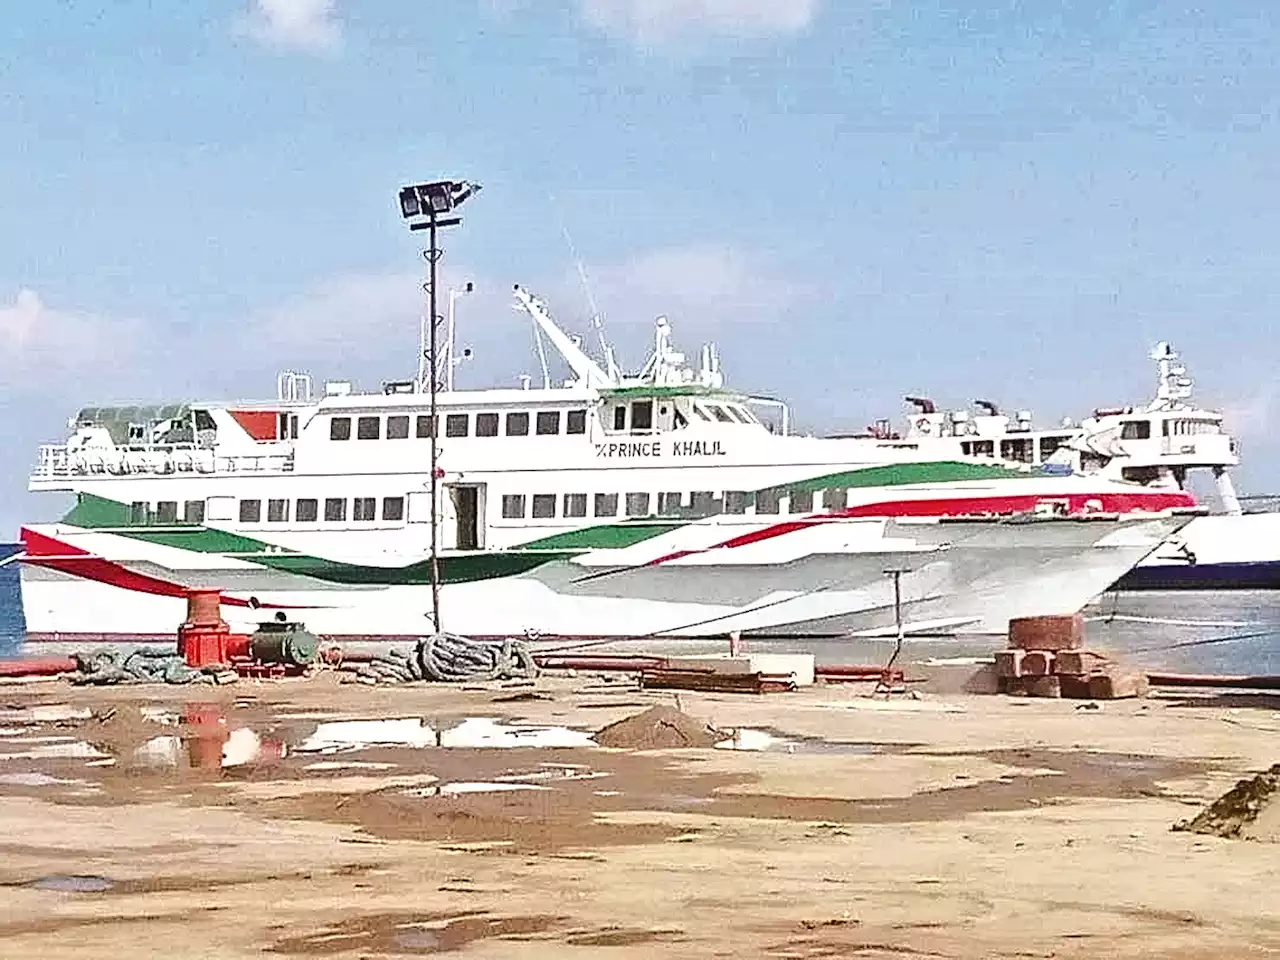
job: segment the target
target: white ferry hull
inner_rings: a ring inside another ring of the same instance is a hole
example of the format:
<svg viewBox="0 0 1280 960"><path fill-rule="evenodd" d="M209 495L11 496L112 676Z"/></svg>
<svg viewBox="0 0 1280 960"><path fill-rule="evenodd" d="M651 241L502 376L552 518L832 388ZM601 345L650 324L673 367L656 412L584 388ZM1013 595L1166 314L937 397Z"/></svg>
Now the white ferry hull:
<svg viewBox="0 0 1280 960"><path fill-rule="evenodd" d="M1239 515L1217 515L1197 518L1178 534L1177 543L1163 546L1122 577L1114 587L1120 590L1229 590L1280 589L1280 512Z"/></svg>
<svg viewBox="0 0 1280 960"><path fill-rule="evenodd" d="M899 570L904 624L910 632L1004 634L1010 617L1077 611L1183 524L1185 516L1122 521L1062 519L1021 522L877 523L875 540L839 532L835 523L813 532L813 551L783 562L712 562L714 556L695 553L666 562L624 565L555 559L515 575L442 586L442 616L448 629L474 636L527 636L543 638L719 638L734 630L750 635L847 635L885 632L894 625L894 585L886 571ZM30 534L64 544L74 555L23 565L22 590L30 640L74 642L170 640L185 615L184 589L213 585L225 590L223 616L234 629L247 632L279 611L331 639L372 641L410 639L429 631L430 587L425 584L340 584L223 556L141 543L114 535L55 525L31 528ZM105 578L103 564L117 573Z"/></svg>

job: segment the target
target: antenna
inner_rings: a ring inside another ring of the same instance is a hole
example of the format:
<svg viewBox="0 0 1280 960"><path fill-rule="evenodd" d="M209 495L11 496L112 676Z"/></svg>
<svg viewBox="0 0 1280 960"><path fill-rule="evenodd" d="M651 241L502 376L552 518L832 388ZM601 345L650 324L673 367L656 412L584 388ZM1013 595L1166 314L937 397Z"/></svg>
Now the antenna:
<svg viewBox="0 0 1280 960"><path fill-rule="evenodd" d="M556 207L562 230L571 256L573 260L591 312L591 325L596 334L605 364L606 373L613 379L620 380L620 373L617 367L612 349L608 343L604 332L601 314L587 275L584 263L578 253L572 239L567 223L554 195L549 195L552 203Z"/></svg>

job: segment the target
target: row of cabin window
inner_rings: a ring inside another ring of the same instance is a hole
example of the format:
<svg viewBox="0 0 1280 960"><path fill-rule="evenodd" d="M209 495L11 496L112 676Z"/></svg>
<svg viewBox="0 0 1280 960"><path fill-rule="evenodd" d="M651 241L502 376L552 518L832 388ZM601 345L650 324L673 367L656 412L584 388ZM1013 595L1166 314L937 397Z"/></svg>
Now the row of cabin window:
<svg viewBox="0 0 1280 960"><path fill-rule="evenodd" d="M712 491L662 492L655 496L647 492L615 493L597 493L590 496L591 516L595 518L615 518L622 504L625 516L635 518L655 515L651 507L656 502L656 516L691 519L725 514L742 516L753 504L757 515L775 515L781 513L785 498L788 514L807 514L815 511L815 492L806 490L787 491L771 489L752 494L744 491L725 491L721 497ZM510 494L502 496L502 518L511 520L524 519L584 518L588 516L589 495L585 493ZM844 510L848 503L847 490L840 488L821 490L821 509L829 511Z"/></svg>
<svg viewBox="0 0 1280 960"><path fill-rule="evenodd" d="M373 522L379 520L378 497L357 497L349 501L345 498L327 498L323 500L323 518L330 523L347 521L349 502L351 520L363 522ZM266 500L266 523L287 523L292 518L296 522L317 522L321 515L321 500L313 498L301 498L294 501L283 499ZM131 505L130 524L135 525L155 524L164 525L178 524L178 503L174 501L159 501L153 511L147 502L136 502ZM381 501L381 520L386 521L400 521L404 519L405 497L383 497ZM258 499L239 500L239 521L243 523L260 523L263 519L263 501ZM187 501L183 504L182 524L202 524L205 516L205 500Z"/></svg>
<svg viewBox="0 0 1280 960"><path fill-rule="evenodd" d="M570 435L581 435L586 433L586 410L560 411L537 411L532 416L533 434L541 436L559 435L563 433ZM361 416L355 418L355 438L361 440L406 439L410 437L411 418L407 415L385 416L385 433L382 416ZM471 413L453 413L445 415L445 436L449 438L472 436ZM531 413L524 411L505 413L505 436L526 436L530 435ZM499 435L500 417L499 413L476 413L474 417L474 437L494 437ZM330 440L345 441L352 438L352 417L336 416L330 418ZM430 439L433 433L432 418L428 415L419 415L413 418L414 436L420 439Z"/></svg>
<svg viewBox="0 0 1280 960"><path fill-rule="evenodd" d="M405 513L405 497L381 497L381 514L379 518L379 499L375 497L326 498L322 501L315 498L300 498L292 502L294 523L318 522L322 515L325 522L345 522L348 518L348 507L350 503L350 520L358 522L403 521ZM267 500L266 523L290 523L291 501L283 499ZM244 523L261 523L263 518L262 500L240 500L239 505L239 522Z"/></svg>

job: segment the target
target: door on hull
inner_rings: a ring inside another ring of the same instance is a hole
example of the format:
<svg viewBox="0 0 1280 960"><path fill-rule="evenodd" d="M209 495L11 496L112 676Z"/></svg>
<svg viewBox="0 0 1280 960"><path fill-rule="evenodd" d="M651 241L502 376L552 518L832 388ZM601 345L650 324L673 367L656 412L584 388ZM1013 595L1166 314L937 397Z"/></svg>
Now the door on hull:
<svg viewBox="0 0 1280 960"><path fill-rule="evenodd" d="M447 488L452 508L454 532L454 549L472 551L483 549L483 525L482 521L484 501L482 485L449 484Z"/></svg>

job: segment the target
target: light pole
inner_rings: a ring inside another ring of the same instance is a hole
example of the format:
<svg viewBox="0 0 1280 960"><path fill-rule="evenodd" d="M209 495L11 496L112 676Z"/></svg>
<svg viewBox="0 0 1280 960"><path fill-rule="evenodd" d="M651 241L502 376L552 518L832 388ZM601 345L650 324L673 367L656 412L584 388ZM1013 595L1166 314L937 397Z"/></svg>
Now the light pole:
<svg viewBox="0 0 1280 960"><path fill-rule="evenodd" d="M401 212L411 231L428 230L428 249L423 253L429 264L429 279L425 286L428 294L427 343L425 350L420 350L418 388L420 392L424 364L429 375L430 435L430 576L432 595L432 619L435 633L442 632L439 597L440 583L438 564L438 444L439 422L437 405L439 388L437 286L437 264L443 252L438 245L438 229L460 224L461 220L453 211L480 189L479 185L464 181L438 181L404 187L398 192Z"/></svg>
<svg viewBox="0 0 1280 960"><path fill-rule="evenodd" d="M450 392L454 391L454 372L458 361L455 360L455 312L457 300L474 291L474 286L472 282L467 282L462 290L449 290L449 305L446 340L447 363L446 374L446 390ZM468 355L470 351L465 351L464 357Z"/></svg>

